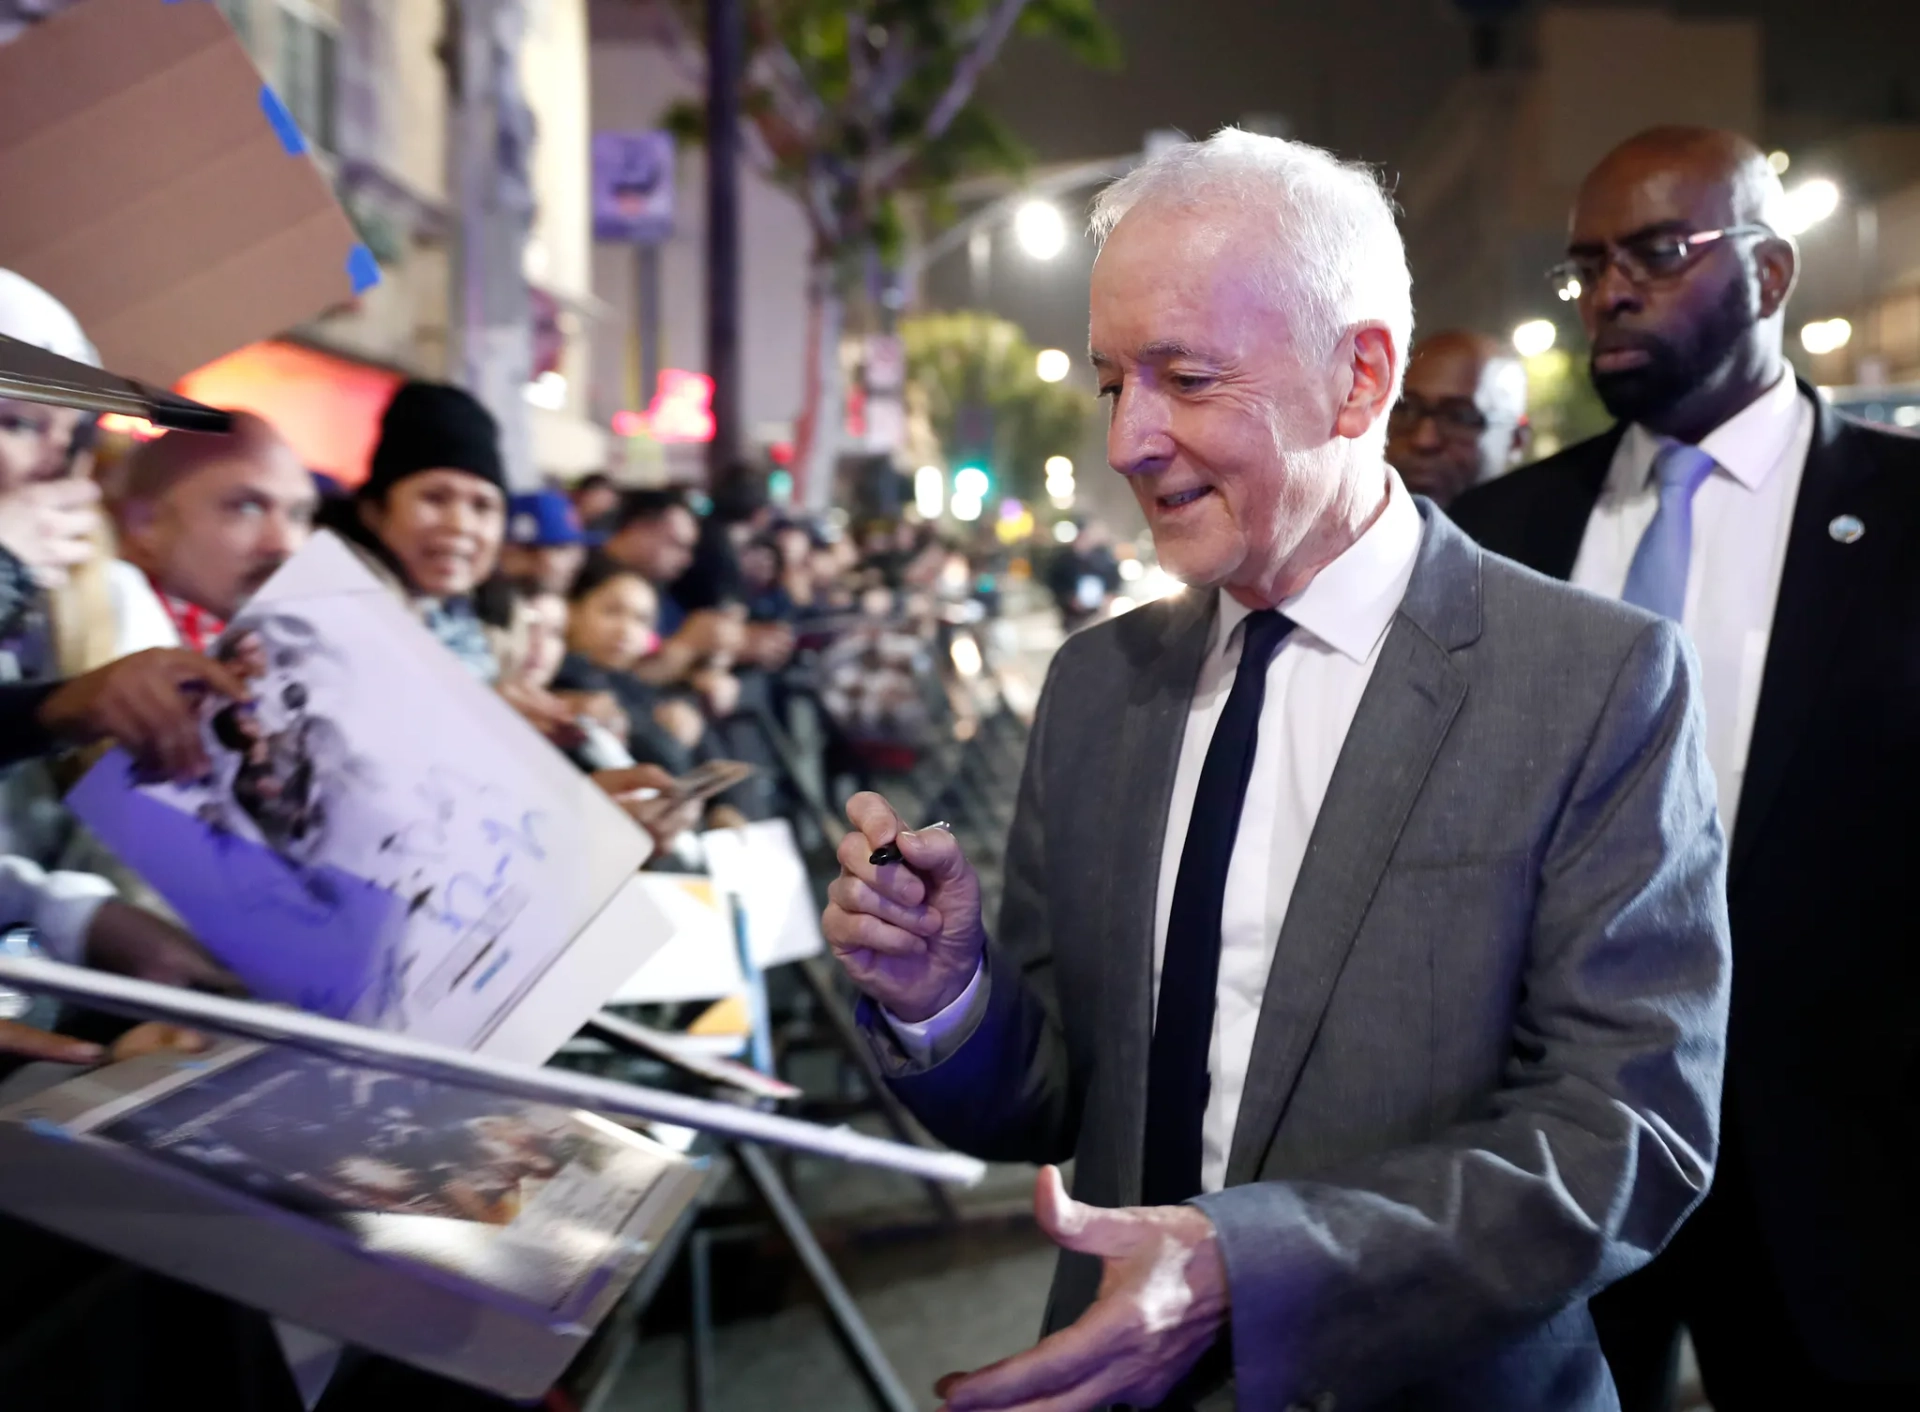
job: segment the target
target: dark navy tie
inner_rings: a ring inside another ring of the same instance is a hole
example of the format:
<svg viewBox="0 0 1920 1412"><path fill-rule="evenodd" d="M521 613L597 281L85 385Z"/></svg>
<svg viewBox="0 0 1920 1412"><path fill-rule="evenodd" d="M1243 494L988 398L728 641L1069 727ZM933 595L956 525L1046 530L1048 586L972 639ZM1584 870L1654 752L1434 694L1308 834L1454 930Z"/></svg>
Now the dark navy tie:
<svg viewBox="0 0 1920 1412"><path fill-rule="evenodd" d="M1294 624L1275 610L1253 612L1245 621L1237 674L1207 751L1182 852L1167 929L1150 1052L1143 1177L1143 1203L1149 1205L1179 1204L1201 1193L1202 1123L1210 1091L1208 1057L1215 1010L1224 893L1247 786L1254 761L1269 664Z"/></svg>

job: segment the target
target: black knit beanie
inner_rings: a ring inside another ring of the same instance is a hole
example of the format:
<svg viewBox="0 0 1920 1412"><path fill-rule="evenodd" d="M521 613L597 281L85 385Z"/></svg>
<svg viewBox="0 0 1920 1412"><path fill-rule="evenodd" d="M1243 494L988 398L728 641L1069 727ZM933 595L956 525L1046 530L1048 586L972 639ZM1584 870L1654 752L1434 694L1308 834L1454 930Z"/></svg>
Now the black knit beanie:
<svg viewBox="0 0 1920 1412"><path fill-rule="evenodd" d="M363 499L383 500L395 484L413 474L436 469L451 469L471 474L494 485L505 494L509 488L500 452L497 422L485 407L465 390L450 385L415 381L406 383L395 394L382 416L380 439L373 454L369 476L358 492Z"/></svg>

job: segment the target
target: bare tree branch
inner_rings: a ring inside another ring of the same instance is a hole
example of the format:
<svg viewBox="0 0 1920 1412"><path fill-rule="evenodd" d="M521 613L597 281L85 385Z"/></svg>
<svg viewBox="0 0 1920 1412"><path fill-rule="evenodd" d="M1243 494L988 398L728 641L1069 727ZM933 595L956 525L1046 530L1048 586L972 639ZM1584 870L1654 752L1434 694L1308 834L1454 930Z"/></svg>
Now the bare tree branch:
<svg viewBox="0 0 1920 1412"><path fill-rule="evenodd" d="M879 138L879 127L891 113L896 95L915 69L916 48L910 41L899 38L897 31L890 34L873 79L871 93L867 101L868 111L872 115L875 138Z"/></svg>
<svg viewBox="0 0 1920 1412"><path fill-rule="evenodd" d="M939 138L971 97L982 74L998 54L1029 0L1000 0L985 23L971 51L957 64L951 81L927 119L922 136L925 142Z"/></svg>
<svg viewBox="0 0 1920 1412"><path fill-rule="evenodd" d="M896 143L869 167L862 185L864 191L875 192L887 190L920 149L941 137L972 96L982 74L997 55L1030 0L1000 0L979 31L971 49L957 62L950 82L912 142Z"/></svg>

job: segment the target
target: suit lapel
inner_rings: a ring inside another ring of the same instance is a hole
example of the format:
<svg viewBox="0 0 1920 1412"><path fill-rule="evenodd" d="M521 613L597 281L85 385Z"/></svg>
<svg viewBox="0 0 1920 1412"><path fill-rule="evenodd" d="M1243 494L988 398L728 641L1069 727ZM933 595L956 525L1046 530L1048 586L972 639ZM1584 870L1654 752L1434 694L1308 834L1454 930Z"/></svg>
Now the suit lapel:
<svg viewBox="0 0 1920 1412"><path fill-rule="evenodd" d="M1172 789L1195 687L1213 625L1215 595L1186 592L1170 607L1153 636L1123 644L1123 651L1139 665L1131 674L1118 759L1108 795L1117 845L1109 874L1107 936L1115 952L1104 972L1110 990L1101 1012L1116 1018L1105 1034L1104 1062L1113 1076L1118 1106L1117 1121L1119 1189L1123 1203L1137 1202L1140 1194L1148 1064L1152 1025L1152 959L1158 885ZM1122 629L1148 626L1147 612L1122 619Z"/></svg>
<svg viewBox="0 0 1920 1412"><path fill-rule="evenodd" d="M1738 879L1782 784L1793 750L1825 680L1851 608L1863 585L1883 577L1906 540L1906 510L1895 501L1889 477L1874 475L1874 463L1861 444L1861 436L1803 383L1803 392L1814 401L1816 425L1795 507L1732 842L1729 883ZM1843 514L1857 518L1866 530L1855 544L1835 539L1829 526Z"/></svg>
<svg viewBox="0 0 1920 1412"><path fill-rule="evenodd" d="M1449 659L1449 650L1472 640L1479 633L1478 554L1444 516L1428 515L1419 562L1350 728L1311 836L1270 969L1229 1160L1227 1182L1236 1185L1256 1179L1340 974L1402 830L1467 690L1465 678Z"/></svg>

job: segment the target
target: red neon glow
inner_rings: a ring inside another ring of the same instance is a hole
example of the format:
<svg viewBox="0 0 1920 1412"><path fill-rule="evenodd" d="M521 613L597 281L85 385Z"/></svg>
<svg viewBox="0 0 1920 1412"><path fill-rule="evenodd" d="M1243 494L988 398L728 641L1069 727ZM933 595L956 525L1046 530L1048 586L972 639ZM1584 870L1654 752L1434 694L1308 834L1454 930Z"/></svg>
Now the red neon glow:
<svg viewBox="0 0 1920 1412"><path fill-rule="evenodd" d="M609 423L616 435L631 436L647 433L661 443L711 442L715 434L715 423L711 408L714 381L706 374L676 369L664 369L660 372L656 394L645 413L628 409L616 412Z"/></svg>
<svg viewBox="0 0 1920 1412"><path fill-rule="evenodd" d="M705 374L674 369L663 369L660 375L657 393L648 411L648 421L655 438L662 442L710 442L715 434L715 422L711 409L714 381Z"/></svg>
<svg viewBox="0 0 1920 1412"><path fill-rule="evenodd" d="M768 448L768 454L774 465L781 467L788 467L793 463L795 452L793 444L789 442L772 443Z"/></svg>
<svg viewBox="0 0 1920 1412"><path fill-rule="evenodd" d="M220 408L251 411L265 418L289 441L309 469L321 471L352 488L365 479L385 407L403 380L402 375L290 343L270 341L244 347L184 377L176 387L184 395Z"/></svg>

